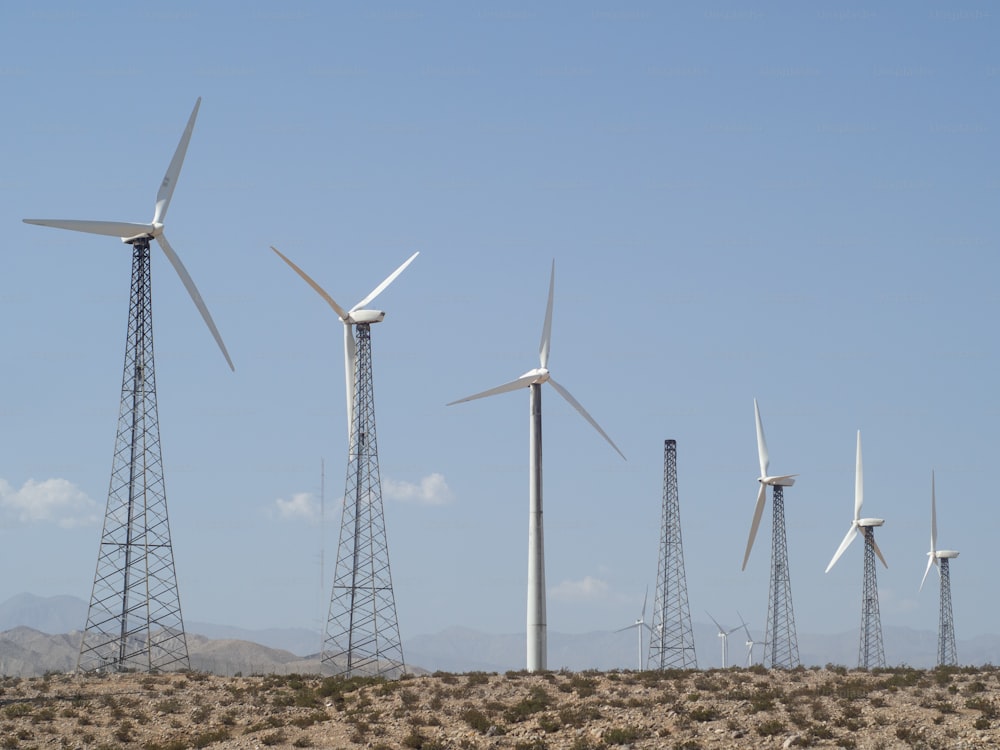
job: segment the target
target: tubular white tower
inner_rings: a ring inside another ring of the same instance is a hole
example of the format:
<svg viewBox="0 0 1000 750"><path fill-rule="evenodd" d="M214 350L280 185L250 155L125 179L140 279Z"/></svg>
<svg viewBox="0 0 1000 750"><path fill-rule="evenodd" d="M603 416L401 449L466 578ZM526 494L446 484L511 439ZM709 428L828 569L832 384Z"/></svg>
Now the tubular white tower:
<svg viewBox="0 0 1000 750"><path fill-rule="evenodd" d="M533 672L547 670L547 631L545 589L542 474L542 443L541 386L547 382L625 459L625 456L605 432L577 400L562 386L552 378L548 369L554 294L554 260L551 270L548 298L539 352L540 366L525 373L515 380L479 393L448 403L452 405L528 387L530 392L529 467L529 527L526 658L527 671Z"/></svg>
<svg viewBox="0 0 1000 750"><path fill-rule="evenodd" d="M644 596L643 604L640 616L632 624L614 631L617 633L632 629L637 629L638 645L638 664L637 671L642 671L643 667L643 662L642 643L645 630L653 631L645 621L645 615L648 598L648 586Z"/></svg>

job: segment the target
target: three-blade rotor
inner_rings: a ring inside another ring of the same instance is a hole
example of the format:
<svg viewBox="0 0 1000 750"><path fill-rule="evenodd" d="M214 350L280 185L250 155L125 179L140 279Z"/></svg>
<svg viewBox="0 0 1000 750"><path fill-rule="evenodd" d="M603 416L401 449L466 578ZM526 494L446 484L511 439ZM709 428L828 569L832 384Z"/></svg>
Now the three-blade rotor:
<svg viewBox="0 0 1000 750"><path fill-rule="evenodd" d="M758 530L766 502L766 486L793 486L794 478L798 474L773 476L768 476L769 462L769 456L757 400L754 399L757 441L760 468L759 489L742 567L745 570Z"/></svg>
<svg viewBox="0 0 1000 750"><path fill-rule="evenodd" d="M856 470L854 516L851 526L824 572L829 572L858 534L862 525L873 525L882 524L880 520L875 523L861 523L872 519L861 519L861 511L863 504L863 472L860 429L857 434ZM872 535L871 540L873 549L883 564L887 569L887 563Z"/></svg>
<svg viewBox="0 0 1000 750"><path fill-rule="evenodd" d="M363 309L370 303L394 281L419 254L419 251L414 253L366 296L349 310L345 311L315 280L275 247L271 246L272 250L327 302L344 324L345 374L347 418L347 427L349 439L352 432L356 383L355 378L356 344L353 329L354 324L380 322L384 317L383 311Z"/></svg>
<svg viewBox="0 0 1000 750"><path fill-rule="evenodd" d="M549 383L610 445L625 460L625 456L604 430L579 402L570 394L568 390L553 379L548 369L550 347L554 292L554 259L551 269L548 298L539 351L540 367L525 373L516 379L490 389L450 402L448 406L504 393L537 384Z"/></svg>
<svg viewBox="0 0 1000 750"><path fill-rule="evenodd" d="M130 243L143 238L155 239L178 275L204 320L231 369L235 369L221 336L196 285L177 254L164 236L164 222L183 163L201 102L199 96L158 191L152 221L147 224L112 221L29 219L23 219L25 223L107 236L120 237L123 242Z"/></svg>

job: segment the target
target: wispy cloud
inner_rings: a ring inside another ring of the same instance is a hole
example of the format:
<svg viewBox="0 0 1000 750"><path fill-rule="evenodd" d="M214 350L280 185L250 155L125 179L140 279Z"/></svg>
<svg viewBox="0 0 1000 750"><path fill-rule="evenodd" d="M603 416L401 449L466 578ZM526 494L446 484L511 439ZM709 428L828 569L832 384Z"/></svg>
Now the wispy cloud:
<svg viewBox="0 0 1000 750"><path fill-rule="evenodd" d="M297 493L292 495L290 499L279 498L275 500L275 505L279 519L292 521L303 520L311 522L318 521L320 514L320 506L319 501L312 493Z"/></svg>
<svg viewBox="0 0 1000 750"><path fill-rule="evenodd" d="M580 581L563 581L552 587L549 592L553 599L566 602L580 602L604 600L608 597L610 590L609 584L605 581L587 575Z"/></svg>
<svg viewBox="0 0 1000 750"><path fill-rule="evenodd" d="M11 517L22 523L47 522L66 528L94 524L99 518L99 505L72 483L64 479L49 479L40 482L30 479L19 489L15 489L5 480L0 479L0 509L6 516Z"/></svg>
<svg viewBox="0 0 1000 750"><path fill-rule="evenodd" d="M397 481L387 478L382 481L383 496L387 499L402 502L416 503L422 505L443 505L452 502L454 497L443 475L439 473L433 473L420 480L419 484L403 481Z"/></svg>

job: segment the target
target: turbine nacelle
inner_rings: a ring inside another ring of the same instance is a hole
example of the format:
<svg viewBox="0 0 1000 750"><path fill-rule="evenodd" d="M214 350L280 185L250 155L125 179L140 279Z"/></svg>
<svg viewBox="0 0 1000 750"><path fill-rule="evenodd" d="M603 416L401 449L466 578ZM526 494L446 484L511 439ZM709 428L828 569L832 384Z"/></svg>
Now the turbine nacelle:
<svg viewBox="0 0 1000 750"><path fill-rule="evenodd" d="M346 319L344 319L345 324L371 324L383 321L386 313L384 311L371 309L363 309L361 310L354 310L349 313Z"/></svg>
<svg viewBox="0 0 1000 750"><path fill-rule="evenodd" d="M954 550L939 550L935 552L935 557L938 559L953 559L958 557L960 553Z"/></svg>
<svg viewBox="0 0 1000 750"><path fill-rule="evenodd" d="M789 487L794 485L795 481L794 477L799 476L796 474L792 475L770 476L759 477L758 480L762 485Z"/></svg>
<svg viewBox="0 0 1000 750"><path fill-rule="evenodd" d="M870 527L879 527L885 524L885 519L871 518L864 518L856 520L856 525L861 528Z"/></svg>
<svg viewBox="0 0 1000 750"><path fill-rule="evenodd" d="M550 380L550 371L546 368L536 368L528 371L518 378L519 381L527 381L525 385L542 384ZM531 381L527 379L532 378Z"/></svg>

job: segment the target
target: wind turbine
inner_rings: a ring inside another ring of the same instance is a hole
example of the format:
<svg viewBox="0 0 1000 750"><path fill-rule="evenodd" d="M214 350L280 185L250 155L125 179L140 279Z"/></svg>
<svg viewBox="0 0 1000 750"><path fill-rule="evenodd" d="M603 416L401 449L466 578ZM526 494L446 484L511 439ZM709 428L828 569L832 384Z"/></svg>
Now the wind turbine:
<svg viewBox="0 0 1000 750"><path fill-rule="evenodd" d="M769 659L772 667L792 668L798 665L799 659L792 601L787 549L783 496L783 488L793 486L795 475L769 475L769 457L757 399L754 400L757 442L760 470L758 494L742 567L745 571L763 513L768 485L772 487L772 543L768 612L765 631L765 663Z"/></svg>
<svg viewBox="0 0 1000 750"><path fill-rule="evenodd" d="M940 581L939 632L937 666L957 665L957 657L952 610L949 561L957 557L960 552L953 550L938 550L936 546L937 533L936 512L935 483L934 474L932 470L931 534L929 557L927 567L920 585L920 591L932 566L937 564Z"/></svg>
<svg viewBox="0 0 1000 750"><path fill-rule="evenodd" d="M547 382L625 459L624 454L578 401L562 386L552 378L548 369L554 292L554 259L552 263L547 304L539 352L540 366L525 373L515 380L485 391L451 402L449 406L455 404L504 393L526 387L530 389L529 474L529 529L527 623L527 671L545 670L547 661L546 646L546 609L544 571L544 548L542 514L542 443L541 420L541 386Z"/></svg>
<svg viewBox="0 0 1000 750"><path fill-rule="evenodd" d="M888 568L885 559L874 538L874 528L884 525L884 519L874 518L861 518L861 512L863 501L863 474L860 429L857 434L857 448L854 517L850 528L824 572L829 572L860 531L863 535L865 542L861 637L859 649L859 668L885 667L885 661L879 609L875 556Z"/></svg>
<svg viewBox="0 0 1000 750"><path fill-rule="evenodd" d="M740 628L736 627L727 631L710 615L712 614L706 612L718 629L717 635L721 639L722 647L722 668L726 669L728 665L728 636Z"/></svg>
<svg viewBox="0 0 1000 750"><path fill-rule="evenodd" d="M77 664L78 670L161 670L190 667L180 608L167 515L156 399L152 326L150 242L154 238L179 276L232 370L233 364L218 330L194 282L164 234L164 224L201 104L198 98L157 193L152 220L148 223L54 219L24 219L25 223L120 238L133 249L129 318L117 436L105 519L91 599Z"/></svg>
<svg viewBox="0 0 1000 750"><path fill-rule="evenodd" d="M742 617L738 612L742 628L744 629L747 639L745 643L747 647L747 658L746 667L748 668L752 666L752 662L753 648L756 643L753 639L746 623Z"/></svg>
<svg viewBox="0 0 1000 750"><path fill-rule="evenodd" d="M344 324L345 366L349 450L344 506L330 607L321 661L346 676L373 671L380 676L396 675L405 669L392 586L381 492L375 424L370 327L384 319L385 311L365 308L400 275L419 253L412 255L356 305L346 312L315 280L273 246L272 250L327 302Z"/></svg>
<svg viewBox="0 0 1000 750"><path fill-rule="evenodd" d="M637 628L638 642L638 671L642 671L643 667L642 652L642 642L644 633L643 630L644 628L652 632L652 629L644 620L648 596L648 588L647 586L640 617L631 624L614 632L619 633L633 628Z"/></svg>

